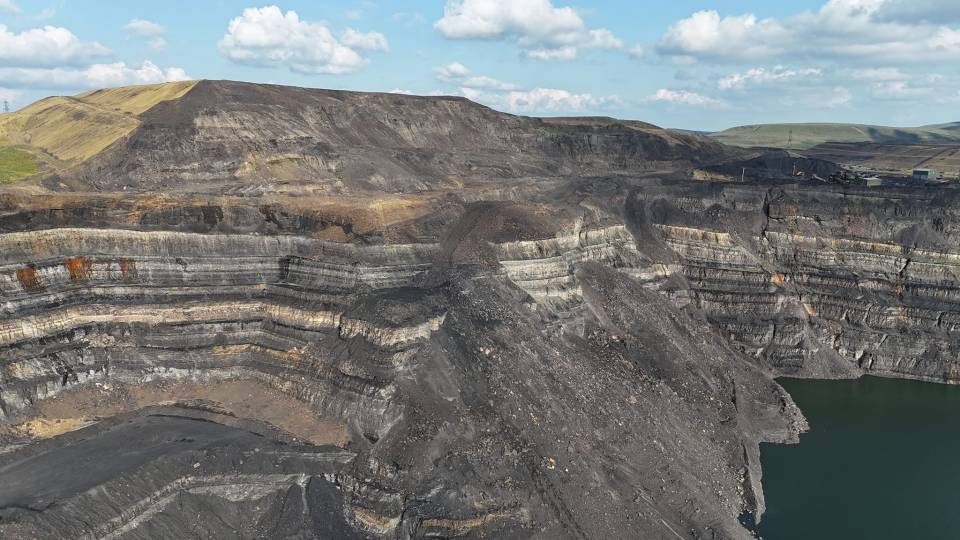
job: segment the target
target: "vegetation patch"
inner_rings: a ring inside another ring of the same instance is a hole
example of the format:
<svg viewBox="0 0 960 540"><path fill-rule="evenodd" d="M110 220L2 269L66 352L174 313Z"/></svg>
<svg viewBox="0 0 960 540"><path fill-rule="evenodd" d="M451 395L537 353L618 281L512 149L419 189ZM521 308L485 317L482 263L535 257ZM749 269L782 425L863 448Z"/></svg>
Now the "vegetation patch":
<svg viewBox="0 0 960 540"><path fill-rule="evenodd" d="M137 116L148 110L160 102L181 97L195 85L196 81L116 88L87 92L74 97L50 97L34 103L16 112L0 116L0 144L30 146L69 164L80 163L98 154L118 140L134 131L141 124Z"/></svg>
<svg viewBox="0 0 960 540"><path fill-rule="evenodd" d="M27 152L18 149L6 147L0 147L0 184L4 184L11 183L26 177L36 174L38 167L37 161L33 155Z"/></svg>
<svg viewBox="0 0 960 540"><path fill-rule="evenodd" d="M852 143L886 143L907 144L930 143L953 143L960 142L960 123L934 125L911 128L900 128L854 124L824 123L807 123L803 124L769 124L742 126L711 134L712 136L724 143L736 146L751 147L769 147L799 150L805 150L827 142Z"/></svg>

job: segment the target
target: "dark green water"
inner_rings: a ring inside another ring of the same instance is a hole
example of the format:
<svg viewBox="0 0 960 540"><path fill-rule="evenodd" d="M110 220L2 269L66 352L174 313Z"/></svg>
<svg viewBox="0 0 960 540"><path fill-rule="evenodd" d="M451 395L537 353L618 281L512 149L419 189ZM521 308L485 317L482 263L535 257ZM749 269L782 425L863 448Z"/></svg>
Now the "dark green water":
<svg viewBox="0 0 960 540"><path fill-rule="evenodd" d="M799 405L811 425L811 432L801 435L800 445L761 445L763 484L768 506L758 530L764 540L857 539L883 540L940 539L960 540L960 388L913 381L866 377L850 381L779 380Z"/></svg>

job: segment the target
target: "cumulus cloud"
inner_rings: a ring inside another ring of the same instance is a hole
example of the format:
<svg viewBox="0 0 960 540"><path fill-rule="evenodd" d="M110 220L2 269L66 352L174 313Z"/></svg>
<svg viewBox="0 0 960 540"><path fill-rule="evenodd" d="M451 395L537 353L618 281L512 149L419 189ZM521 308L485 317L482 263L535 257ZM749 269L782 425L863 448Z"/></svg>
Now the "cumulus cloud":
<svg viewBox="0 0 960 540"><path fill-rule="evenodd" d="M588 93L575 93L564 89L542 88L524 89L515 84L506 82L484 75L477 75L461 63L454 62L435 70L437 80L458 87L455 92L435 90L431 95L459 95L494 108L511 112L526 113L541 112L545 113L568 112L572 113L592 109L600 109L622 104L617 96L598 96Z"/></svg>
<svg viewBox="0 0 960 540"><path fill-rule="evenodd" d="M853 99L853 95L846 87L834 87L827 95L823 96L822 103L825 106L829 108L836 108L849 106Z"/></svg>
<svg viewBox="0 0 960 540"><path fill-rule="evenodd" d="M175 67L162 68L147 60L139 65L130 65L124 62L106 62L101 59L112 54L110 50L98 43L83 41L66 28L51 26L25 30L19 33L10 32L5 25L0 25L0 78L5 95L21 95L28 90L75 90L99 87L157 83L189 79L188 75L182 69ZM140 24L148 21L133 21L128 31L153 35L163 31L152 26Z"/></svg>
<svg viewBox="0 0 960 540"><path fill-rule="evenodd" d="M461 87L476 89L507 90L512 90L518 87L513 84L503 82L488 76L478 75L474 74L462 64L458 62L454 62L436 70L437 78L441 81Z"/></svg>
<svg viewBox="0 0 960 540"><path fill-rule="evenodd" d="M880 5L873 16L877 19L883 21L924 22L939 24L950 21L960 21L960 3L953 0L887 0Z"/></svg>
<svg viewBox="0 0 960 540"><path fill-rule="evenodd" d="M647 50L643 45L637 44L627 50L628 55L636 59L644 58L647 54Z"/></svg>
<svg viewBox="0 0 960 540"><path fill-rule="evenodd" d="M721 17L717 11L702 10L670 26L656 48L662 54L693 58L732 57L743 60L767 58L783 51L776 44L783 41L786 31L777 21L767 20L759 20L752 14L736 16Z"/></svg>
<svg viewBox="0 0 960 540"><path fill-rule="evenodd" d="M295 11L282 12L276 5L260 8L246 8L240 16L230 21L227 32L219 43L219 50L228 59L241 64L264 67L286 67L295 72L311 74L341 74L355 72L370 62L356 50L385 50L389 47L386 38L375 32L367 34L349 30L338 39L324 22L301 20Z"/></svg>
<svg viewBox="0 0 960 540"><path fill-rule="evenodd" d="M349 28L341 35L341 42L345 45L357 49L375 51L389 51L389 45L386 37L381 33L375 32L363 33L353 29Z"/></svg>
<svg viewBox="0 0 960 540"><path fill-rule="evenodd" d="M883 67L879 68L866 68L854 69L846 71L846 75L854 79L868 81L896 81L909 79L909 76L901 68L891 67Z"/></svg>
<svg viewBox="0 0 960 540"><path fill-rule="evenodd" d="M155 36L164 34L166 31L162 25L148 20L140 19L132 19L123 27L129 32L136 35L147 37Z"/></svg>
<svg viewBox="0 0 960 540"><path fill-rule="evenodd" d="M740 89L750 86L761 85L782 82L798 78L818 78L823 74L822 70L817 68L789 69L782 66L777 66L770 70L763 68L754 68L741 73L735 73L722 78L718 82L718 87L725 90Z"/></svg>
<svg viewBox="0 0 960 540"><path fill-rule="evenodd" d="M456 92L434 91L430 95L459 95L482 104L501 110L516 113L582 113L586 111L606 109L613 106L622 105L622 101L616 96L598 96L588 93L575 93L564 89L542 88L536 88L529 90L517 90L501 92L462 87Z"/></svg>
<svg viewBox="0 0 960 540"><path fill-rule="evenodd" d="M623 41L607 29L590 29L578 13L572 7L555 7L551 0L527 0L520 2L513 0L448 0L444 8L444 16L433 25L443 36L452 39L511 40L517 42L528 57L545 60L574 60L582 49L621 49L625 46Z"/></svg>
<svg viewBox="0 0 960 540"><path fill-rule="evenodd" d="M915 99L933 95L936 90L929 86L917 86L910 82L905 80L888 80L874 83L872 87L874 97L887 100L902 100Z"/></svg>
<svg viewBox="0 0 960 540"><path fill-rule="evenodd" d="M420 12L396 12L391 17L393 21L404 25L408 27L414 27L425 23L426 19Z"/></svg>
<svg viewBox="0 0 960 540"><path fill-rule="evenodd" d="M166 39L162 36L166 33L166 29L160 24L148 20L140 19L132 19L123 27L127 32L133 35L150 38L146 45L154 50L161 50L165 49L167 44Z"/></svg>
<svg viewBox="0 0 960 540"><path fill-rule="evenodd" d="M617 96L595 96L589 93L576 94L563 89L541 88L536 88L528 91L512 91L506 94L505 99L508 110L519 112L559 112L570 111L577 112L593 108L601 108L622 103Z"/></svg>
<svg viewBox="0 0 960 540"><path fill-rule="evenodd" d="M151 39L147 44L149 48L159 51L165 49L167 45L165 38L158 36Z"/></svg>
<svg viewBox="0 0 960 540"><path fill-rule="evenodd" d="M0 11L12 13L21 13L21 9L17 3L12 0L0 0Z"/></svg>
<svg viewBox="0 0 960 540"><path fill-rule="evenodd" d="M674 105L681 105L698 107L715 108L725 107L726 103L720 100L694 92L685 90L674 90L662 88L645 99L645 101L666 103Z"/></svg>
<svg viewBox="0 0 960 540"><path fill-rule="evenodd" d="M6 87L23 88L64 89L89 88L159 83L191 79L181 68L161 68L148 60L138 66L130 66L123 62L96 64L81 68L0 68L0 78Z"/></svg>
<svg viewBox="0 0 960 540"><path fill-rule="evenodd" d="M949 27L902 19L881 18L882 10L895 0L829 0L817 11L799 13L789 17L760 19L751 14L721 16L716 10L702 10L671 25L655 47L660 54L688 60L707 60L737 63L783 58L849 59L859 61L935 62L960 60L960 31Z"/></svg>
<svg viewBox="0 0 960 540"><path fill-rule="evenodd" d="M28 30L18 33L11 32L5 25L0 24L0 67L26 67L72 65L85 65L110 53L109 49L95 42L84 42L66 28L50 26Z"/></svg>

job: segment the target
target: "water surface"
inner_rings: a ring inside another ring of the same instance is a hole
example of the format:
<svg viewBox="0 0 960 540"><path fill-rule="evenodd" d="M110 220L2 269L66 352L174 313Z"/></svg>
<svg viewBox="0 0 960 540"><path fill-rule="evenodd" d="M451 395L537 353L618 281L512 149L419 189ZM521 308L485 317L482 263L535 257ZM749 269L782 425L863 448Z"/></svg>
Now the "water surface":
<svg viewBox="0 0 960 540"><path fill-rule="evenodd" d="M855 539L960 539L960 387L904 380L866 377L857 380L825 381L783 379L779 381L793 397L811 424L811 432L801 435L800 445L761 445L764 490L768 506L758 530L764 540Z"/></svg>

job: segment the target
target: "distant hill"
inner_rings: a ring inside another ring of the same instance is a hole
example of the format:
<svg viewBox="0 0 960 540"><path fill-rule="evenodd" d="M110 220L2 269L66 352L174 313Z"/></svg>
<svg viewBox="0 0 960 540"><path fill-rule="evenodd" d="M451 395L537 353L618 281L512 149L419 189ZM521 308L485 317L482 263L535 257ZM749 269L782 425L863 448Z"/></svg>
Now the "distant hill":
<svg viewBox="0 0 960 540"><path fill-rule="evenodd" d="M960 143L960 122L910 128L899 128L858 124L828 123L767 124L740 126L711 134L714 138L730 145L745 147L768 147L798 150L805 150L827 142L852 143Z"/></svg>

